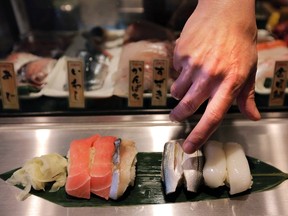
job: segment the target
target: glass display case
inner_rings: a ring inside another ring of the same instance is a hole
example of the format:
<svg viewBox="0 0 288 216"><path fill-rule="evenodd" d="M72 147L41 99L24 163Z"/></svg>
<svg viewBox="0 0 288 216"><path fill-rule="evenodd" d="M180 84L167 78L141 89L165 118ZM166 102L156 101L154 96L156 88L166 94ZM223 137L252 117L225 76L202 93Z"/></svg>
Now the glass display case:
<svg viewBox="0 0 288 216"><path fill-rule="evenodd" d="M179 1L165 0L151 1L147 0L143 1L139 0L135 1L123 0L111 1L59 0L47 0L43 1L29 0L6 0L1 3L1 46L0 51L2 62L12 62L16 75L16 84L19 104L18 109L7 109L2 103L0 115L6 115L89 114L119 113L156 112L167 112L177 104L177 100L173 99L169 93L169 86L177 76L173 71L171 58L169 62L170 68L168 85L165 91L166 99L163 105L152 105L152 84L145 84L143 100L143 105L139 107L129 107L127 92L129 85L126 74L128 61L122 52L123 47L131 42L140 41L157 41L160 48L164 42L165 50L165 56L172 57L174 43L187 19L197 5L197 1ZM259 34L268 40L272 37L276 39L280 34L271 36L269 24L283 23L286 17L285 4L281 4L282 8L277 8L278 2L274 4L264 1L258 1L256 5L256 16L259 29ZM69 105L69 87L67 83L68 69L66 64L69 59L76 59L83 62L84 105L80 108L74 108ZM282 106L269 108L269 84L271 88L271 77L264 82L262 78L259 82L263 82L256 86L256 102L259 108L265 110L280 110L287 105L287 99ZM141 47L132 48L127 58L135 58L141 59ZM231 106L231 112L238 112L237 107ZM151 80L149 70L144 77ZM152 50L148 61L154 58ZM205 105L197 111L202 112ZM144 67L149 67L148 62Z"/></svg>
<svg viewBox="0 0 288 216"><path fill-rule="evenodd" d="M118 65L123 45L128 42L126 31L130 25L140 24L137 31L146 28L160 29L157 37L161 37L165 40L166 35L174 39L175 32L165 27L168 19L172 13L172 8L178 3L170 2L165 6L165 1L157 1L157 4L149 1L87 1L83 0L61 1L38 1L28 0L22 1L3 1L1 8L3 10L1 28L3 32L1 36L1 57L3 62L12 62L16 75L16 85L19 105L17 109L6 108L1 103L1 115L27 115L67 114L116 113L142 111L160 111L167 110L174 106L177 102L168 95L167 100L163 106L151 106L151 89L145 89L143 106L136 108L129 107L127 95L114 89L116 80L120 77L117 73L121 73ZM69 105L69 90L67 82L67 68L66 63L68 59L77 59L83 63L84 106L80 108L74 108ZM129 86L126 79L119 84L121 91ZM171 55L171 50L164 55ZM145 37L155 37L148 34ZM141 31L137 37L141 36ZM169 94L168 89L165 93ZM140 40L135 38L131 40ZM146 13L147 10L152 12Z"/></svg>

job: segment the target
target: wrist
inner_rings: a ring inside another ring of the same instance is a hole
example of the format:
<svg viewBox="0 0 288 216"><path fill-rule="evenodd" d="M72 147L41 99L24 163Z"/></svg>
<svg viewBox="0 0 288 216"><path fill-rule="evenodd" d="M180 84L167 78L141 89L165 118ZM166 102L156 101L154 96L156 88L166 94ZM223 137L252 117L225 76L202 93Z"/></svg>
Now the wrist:
<svg viewBox="0 0 288 216"><path fill-rule="evenodd" d="M256 37L257 31L255 12L255 0L198 0L198 4L193 14L197 17L202 17L202 20L214 19L216 24L220 26L224 23L230 26L225 26L227 27L235 28L242 32L246 32L252 34Z"/></svg>
<svg viewBox="0 0 288 216"><path fill-rule="evenodd" d="M226 11L230 11L234 13L239 13L237 12L244 13L250 13L255 14L255 0L198 0L198 5L196 6L203 8L204 10L207 9L212 9L217 11L221 11L225 10Z"/></svg>

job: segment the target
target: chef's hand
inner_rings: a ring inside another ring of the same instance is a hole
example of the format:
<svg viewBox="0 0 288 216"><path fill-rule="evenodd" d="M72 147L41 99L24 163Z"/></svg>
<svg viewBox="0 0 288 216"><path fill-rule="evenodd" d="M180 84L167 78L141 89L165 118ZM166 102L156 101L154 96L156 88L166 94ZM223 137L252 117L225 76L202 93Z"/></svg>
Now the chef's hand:
<svg viewBox="0 0 288 216"><path fill-rule="evenodd" d="M183 121L194 113L204 101L208 100L208 104L203 115L198 123L186 139L182 146L185 152L191 153L200 148L202 145L218 127L235 98L240 111L252 120L258 120L261 118L256 106L254 99L254 94L255 76L257 64L257 56L256 43L257 31L254 7L256 3L252 0L221 0L217 1L205 0L200 0L197 7L186 23L180 37L176 42L176 46L174 52L174 66L177 71L181 72L178 78L171 87L171 92L172 96L180 100L178 104L170 113L170 119L173 121Z"/></svg>

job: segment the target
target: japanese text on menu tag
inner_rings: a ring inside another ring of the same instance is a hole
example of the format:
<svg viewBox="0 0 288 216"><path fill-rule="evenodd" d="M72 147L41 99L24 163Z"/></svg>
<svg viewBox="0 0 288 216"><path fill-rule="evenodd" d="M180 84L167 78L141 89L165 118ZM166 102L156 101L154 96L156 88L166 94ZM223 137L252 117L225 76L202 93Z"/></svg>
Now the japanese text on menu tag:
<svg viewBox="0 0 288 216"><path fill-rule="evenodd" d="M167 97L167 81L169 65L169 61L166 59L155 59L153 62L153 78L152 97L152 105L155 106L162 106L166 105Z"/></svg>
<svg viewBox="0 0 288 216"><path fill-rule="evenodd" d="M281 106L284 104L285 94L286 84L287 80L288 66L288 61L276 61L272 87L271 86L271 91L269 101L269 106Z"/></svg>
<svg viewBox="0 0 288 216"><path fill-rule="evenodd" d="M129 74L129 89L128 102L128 106L133 107L142 107L143 105L143 93L144 89L143 84L144 84L143 80L144 72L144 61L130 61L129 64L130 67L128 68L130 69Z"/></svg>
<svg viewBox="0 0 288 216"><path fill-rule="evenodd" d="M2 97L3 109L19 109L18 90L17 88L16 75L14 71L14 67L13 63L1 62L0 63L0 75L1 93Z"/></svg>
<svg viewBox="0 0 288 216"><path fill-rule="evenodd" d="M69 94L69 107L74 108L84 108L85 106L84 89L84 85L83 78L84 80L83 72L83 68L82 61L67 61L68 73Z"/></svg>

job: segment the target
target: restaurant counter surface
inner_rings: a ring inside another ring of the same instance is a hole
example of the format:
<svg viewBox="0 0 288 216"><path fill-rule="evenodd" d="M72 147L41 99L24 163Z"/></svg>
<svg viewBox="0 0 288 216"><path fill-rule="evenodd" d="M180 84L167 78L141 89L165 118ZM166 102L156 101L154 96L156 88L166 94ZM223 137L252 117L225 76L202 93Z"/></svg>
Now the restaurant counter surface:
<svg viewBox="0 0 288 216"><path fill-rule="evenodd" d="M102 135L111 135L135 141L139 152L161 152L165 143L170 140L186 137L198 120L199 116L195 116L184 123L172 123L167 115L121 115L123 116L41 117L4 117L0 118L0 174L23 165L25 161L37 156L55 152L66 156L71 140L82 138L98 133ZM163 204L127 206L121 207L86 207L76 208L72 207L66 208L55 204L33 195L24 201L17 201L15 195L20 191L15 187L11 186L0 179L0 215L43 216L52 216L65 215L69 216L80 215L135 215L139 216L144 215L163 215L167 216L178 215L288 215L288 179L278 186L268 191L250 194L233 198L203 201ZM243 145L247 155L262 160L288 174L288 113L263 113L261 121L255 122L245 119L240 114L228 114L211 139L222 141L222 142L231 141L237 142Z"/></svg>

